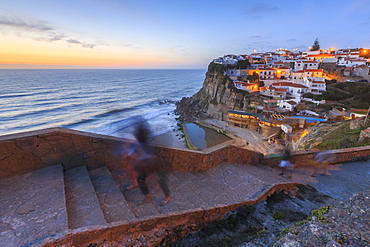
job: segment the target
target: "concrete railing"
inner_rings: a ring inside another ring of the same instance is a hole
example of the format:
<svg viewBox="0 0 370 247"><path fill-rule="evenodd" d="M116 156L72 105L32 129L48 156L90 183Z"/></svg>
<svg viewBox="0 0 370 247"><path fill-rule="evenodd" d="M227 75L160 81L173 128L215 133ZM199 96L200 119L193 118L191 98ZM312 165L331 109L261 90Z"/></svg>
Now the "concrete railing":
<svg viewBox="0 0 370 247"><path fill-rule="evenodd" d="M90 133L62 128L51 128L41 130L8 135L0 137L0 179L62 163L64 171L85 164L90 171L105 165L112 169L118 166L124 166L126 162L122 154L124 150L124 146L129 140L121 138ZM211 148L201 151L194 151L186 149L168 147L164 146L155 146L155 150L158 155L167 161L170 170L189 171L194 170L200 172L207 170L221 163L225 162L243 164L258 164L264 156L260 153L230 145L230 141Z"/></svg>

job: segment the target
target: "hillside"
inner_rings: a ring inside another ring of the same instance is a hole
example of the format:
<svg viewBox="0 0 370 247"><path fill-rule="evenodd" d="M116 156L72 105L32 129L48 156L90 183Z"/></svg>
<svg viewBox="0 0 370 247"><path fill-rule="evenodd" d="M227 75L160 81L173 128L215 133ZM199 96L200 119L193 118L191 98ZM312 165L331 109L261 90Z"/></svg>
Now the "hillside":
<svg viewBox="0 0 370 247"><path fill-rule="evenodd" d="M322 95L314 95L316 96L310 95L316 100L324 100L337 102L347 108L367 109L370 105L370 83L366 82L327 82L327 91L322 93Z"/></svg>
<svg viewBox="0 0 370 247"><path fill-rule="evenodd" d="M315 126L308 129L308 134L303 137L297 142L295 146L296 150L301 150L316 149L323 150L338 149L355 147L364 146L370 146L370 140L367 138L361 142L359 141L360 137L361 131L370 126L368 122L365 127L363 124L364 118L360 118L352 121L336 122L330 123L321 123Z"/></svg>

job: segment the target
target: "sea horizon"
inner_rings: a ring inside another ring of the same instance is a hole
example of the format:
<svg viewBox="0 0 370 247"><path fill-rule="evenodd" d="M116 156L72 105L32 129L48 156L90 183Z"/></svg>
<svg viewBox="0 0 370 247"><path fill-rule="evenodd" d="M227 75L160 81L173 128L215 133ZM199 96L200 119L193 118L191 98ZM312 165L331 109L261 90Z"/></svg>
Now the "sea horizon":
<svg viewBox="0 0 370 247"><path fill-rule="evenodd" d="M128 138L132 132L134 126L140 118L148 122L152 128L154 137L174 130L178 127L176 117L174 113L175 103L183 97L189 97L196 93L202 86L205 76L206 70L195 69L84 69L0 69L0 85L3 89L0 93L0 116L1 122L0 135L4 135L53 127L61 127L95 133Z"/></svg>

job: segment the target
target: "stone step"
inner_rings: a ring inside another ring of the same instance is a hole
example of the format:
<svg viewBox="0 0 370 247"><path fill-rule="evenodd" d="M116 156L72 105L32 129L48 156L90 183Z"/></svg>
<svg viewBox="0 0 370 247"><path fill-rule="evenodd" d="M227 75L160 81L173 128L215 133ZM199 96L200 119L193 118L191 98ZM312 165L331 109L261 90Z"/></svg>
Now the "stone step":
<svg viewBox="0 0 370 247"><path fill-rule="evenodd" d="M66 196L66 201L68 216L68 224L71 229L95 225L105 224L106 222L93 186L88 172L86 166L81 166L65 171L64 175Z"/></svg>
<svg viewBox="0 0 370 247"><path fill-rule="evenodd" d="M190 172L180 172L175 170L170 173L177 179L171 181L170 184L176 187L176 189L179 194L179 198L183 198L184 202L189 202L192 208L203 208L209 206L208 200L210 195L208 188L208 183L204 183L204 181L192 173ZM180 204L178 207L180 208ZM183 208L180 209L184 210Z"/></svg>
<svg viewBox="0 0 370 247"><path fill-rule="evenodd" d="M4 246L28 246L34 244L49 236L68 230L68 224L65 197L63 174L63 168L60 164L28 173L6 178L0 180L0 239Z"/></svg>
<svg viewBox="0 0 370 247"><path fill-rule="evenodd" d="M137 219L134 215L124 197L121 191L118 187L111 173L108 168L104 166L89 172L92 183L94 187L104 215L105 219L108 223L112 222Z"/></svg>
<svg viewBox="0 0 370 247"><path fill-rule="evenodd" d="M125 189L132 184L130 177L127 173L121 173L116 171L112 171L112 174L118 186L125 198L130 207L131 210L137 219L144 218L150 216L158 215L159 213L154 204L152 204L157 202L154 200L150 203L139 204L143 199L144 201L144 196L139 187L135 187L134 189L129 190ZM151 193L153 188L149 187Z"/></svg>
<svg viewBox="0 0 370 247"><path fill-rule="evenodd" d="M208 206L212 207L217 206L225 206L241 202L243 196L236 191L244 186L244 179L237 174L230 170L225 167L225 163L212 168L205 172L198 174L199 179L202 179L204 186L207 186L202 191L207 190L207 202Z"/></svg>

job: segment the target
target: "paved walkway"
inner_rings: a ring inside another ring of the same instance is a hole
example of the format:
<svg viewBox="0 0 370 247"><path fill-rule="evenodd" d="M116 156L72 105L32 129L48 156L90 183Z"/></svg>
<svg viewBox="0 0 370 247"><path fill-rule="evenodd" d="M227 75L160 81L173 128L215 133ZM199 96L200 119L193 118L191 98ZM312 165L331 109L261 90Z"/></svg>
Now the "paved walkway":
<svg viewBox="0 0 370 247"><path fill-rule="evenodd" d="M268 154L271 153L276 152L275 148L276 148L275 144L269 144L263 140L263 136L257 132L246 128L242 128L230 126L224 121L220 121L213 119L206 119L198 121L199 124L215 129L218 129L222 131L226 131L229 135L240 140L242 145L245 145L246 148L260 152L264 154Z"/></svg>
<svg viewBox="0 0 370 247"><path fill-rule="evenodd" d="M327 169L321 169L315 177L311 177L312 172L312 168L300 168L293 171L293 176L292 181L310 185L316 188L320 192L340 200L348 200L354 194L361 191L370 190L370 161L366 161L362 162L350 162L342 164L332 165L327 166Z"/></svg>

